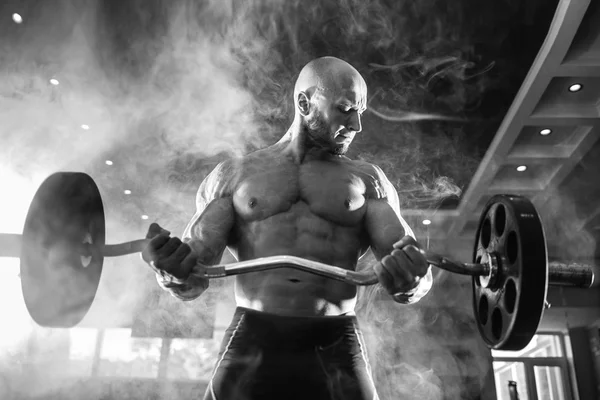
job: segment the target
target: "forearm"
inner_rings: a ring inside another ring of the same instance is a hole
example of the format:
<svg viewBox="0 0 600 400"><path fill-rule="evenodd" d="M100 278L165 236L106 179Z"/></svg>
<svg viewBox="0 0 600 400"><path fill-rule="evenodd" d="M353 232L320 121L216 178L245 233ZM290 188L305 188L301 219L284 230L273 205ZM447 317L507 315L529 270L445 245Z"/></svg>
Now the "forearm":
<svg viewBox="0 0 600 400"><path fill-rule="evenodd" d="M224 240L208 244L204 241L199 239L195 239L185 238L183 241L189 245L198 258L198 263L205 266L210 266L215 265L219 263L221 259L226 247L226 243Z"/></svg>
<svg viewBox="0 0 600 400"><path fill-rule="evenodd" d="M185 272L179 276L184 277L191 268L190 275L183 279L175 279L162 273L157 276L159 285L176 297L183 300L192 300L200 296L209 287L209 280L204 277L205 267L219 262L225 249L235 222L235 211L231 194L226 191L228 179L231 177L232 171L228 162L222 162L202 181L196 197L196 212L186 227L182 236L182 242L188 245L191 251L180 263Z"/></svg>

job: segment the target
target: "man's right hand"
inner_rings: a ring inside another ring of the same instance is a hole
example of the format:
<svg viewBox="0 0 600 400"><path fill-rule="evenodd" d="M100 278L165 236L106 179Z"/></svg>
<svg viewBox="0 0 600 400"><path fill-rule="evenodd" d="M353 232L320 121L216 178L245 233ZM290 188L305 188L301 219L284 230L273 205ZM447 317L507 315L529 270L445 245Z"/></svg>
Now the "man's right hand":
<svg viewBox="0 0 600 400"><path fill-rule="evenodd" d="M163 280L179 284L185 283L193 269L198 263L198 256L187 243L183 243L178 237L170 237L170 232L162 228L157 223L152 223L149 228L146 238L151 239L147 247L142 253L142 257Z"/></svg>

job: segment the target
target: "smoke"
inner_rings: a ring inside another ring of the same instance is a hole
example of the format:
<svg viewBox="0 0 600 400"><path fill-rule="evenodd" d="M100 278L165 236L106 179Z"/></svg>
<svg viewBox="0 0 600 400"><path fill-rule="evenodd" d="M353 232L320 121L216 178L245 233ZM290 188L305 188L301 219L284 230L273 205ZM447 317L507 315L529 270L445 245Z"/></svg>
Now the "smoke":
<svg viewBox="0 0 600 400"><path fill-rule="evenodd" d="M457 197L468 183L493 132L494 117L483 122L472 114L479 107L483 90L500 87L501 79L490 74L496 63L480 55L477 35L489 36L496 9L476 1L452 5L444 1L384 1L340 0L335 2L266 0L247 2L239 0L173 1L164 0L94 1L59 0L50 2L4 2L0 8L0 157L1 185L10 193L2 197L2 231L20 232L29 202L43 178L56 171L72 170L90 173L99 185L105 204L109 243L141 238L146 224L138 218L144 214L178 234L194 212L194 193L202 179L220 160L274 143L284 133L292 119L291 95L296 73L315 56L333 55L351 62L365 77L371 94L361 133L350 155L379 164L399 191L403 207L432 208L448 197ZM382 398L450 398L463 387L454 368L468 363L447 350L445 339L473 338L472 330L456 334L454 319L463 319L470 311L436 308L446 288L436 287L426 308L435 311L430 319L419 306L404 307L380 300L365 300L360 304L371 311L361 316ZM135 255L106 263L97 297L83 325L111 327L132 324L132 315L148 304L164 304L165 293L155 294L153 276ZM182 306L171 313L158 311L148 318L162 328L186 320L179 328L190 331L197 314ZM21 343L4 360L3 367L22 362L29 353ZM519 16L518 1L505 1L504 16ZM490 53L504 41L507 32L494 32ZM214 305L229 294L215 292L201 302ZM468 121L482 128L467 135L460 122ZM21 24L3 22L16 11L24 18ZM68 384L53 375L43 379L55 387ZM475 346L469 354L480 363L482 351ZM48 364L57 370L68 363L67 359ZM440 332L434 321L447 317ZM47 338L44 346L50 347L55 339Z"/></svg>
<svg viewBox="0 0 600 400"><path fill-rule="evenodd" d="M380 398L385 399L405 398L410 399L459 399L490 395L483 389L492 391L494 386L490 386L491 358L489 351L482 342L473 319L470 281L463 276L438 274L429 294L417 304L403 305L393 302L380 286L360 287L357 311L367 343L372 368ZM363 269L374 261L370 253L360 263Z"/></svg>

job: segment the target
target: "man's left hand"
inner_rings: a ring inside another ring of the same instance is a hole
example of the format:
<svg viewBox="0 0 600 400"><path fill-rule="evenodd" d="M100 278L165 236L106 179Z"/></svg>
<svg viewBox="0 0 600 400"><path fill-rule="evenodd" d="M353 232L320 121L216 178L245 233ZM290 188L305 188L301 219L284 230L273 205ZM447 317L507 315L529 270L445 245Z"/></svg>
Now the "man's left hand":
<svg viewBox="0 0 600 400"><path fill-rule="evenodd" d="M393 245L394 250L375 264L374 270L383 288L393 297L395 301L402 303L410 303L415 302L430 290L432 282L430 267L425 257L425 253L411 236L405 236Z"/></svg>

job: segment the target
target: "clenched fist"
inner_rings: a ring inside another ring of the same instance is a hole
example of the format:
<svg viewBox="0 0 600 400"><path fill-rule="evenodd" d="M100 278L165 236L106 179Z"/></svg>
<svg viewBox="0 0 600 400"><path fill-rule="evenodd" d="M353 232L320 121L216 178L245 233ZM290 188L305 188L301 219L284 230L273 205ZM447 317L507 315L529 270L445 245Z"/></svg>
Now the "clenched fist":
<svg viewBox="0 0 600 400"><path fill-rule="evenodd" d="M162 228L157 223L152 223L149 228L146 238L151 239L147 247L142 253L142 257L161 278L165 281L177 284L183 284L188 278L193 269L198 264L198 256L187 243L183 243L178 237L170 237L170 232Z"/></svg>
<svg viewBox="0 0 600 400"><path fill-rule="evenodd" d="M388 255L384 256L380 261L375 264L374 270L383 288L393 297L395 301L402 303L412 303L418 301L418 299L428 292L432 284L430 269L423 250L421 250L417 242L411 236L405 236L393 245L394 250Z"/></svg>

